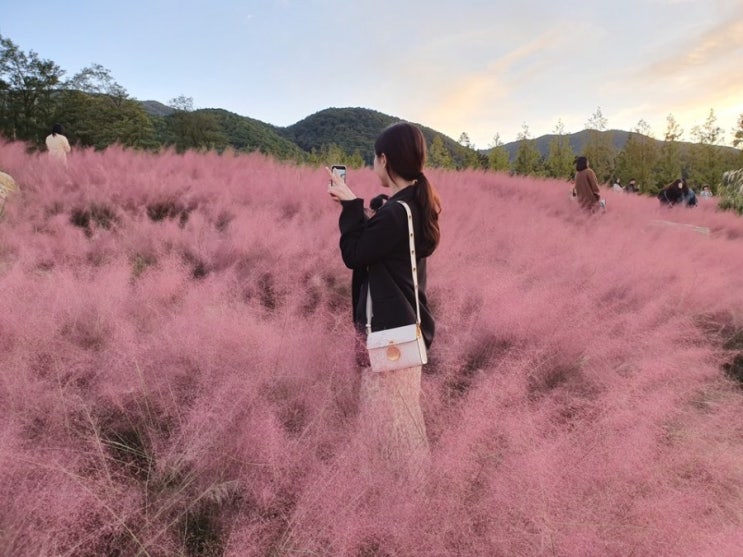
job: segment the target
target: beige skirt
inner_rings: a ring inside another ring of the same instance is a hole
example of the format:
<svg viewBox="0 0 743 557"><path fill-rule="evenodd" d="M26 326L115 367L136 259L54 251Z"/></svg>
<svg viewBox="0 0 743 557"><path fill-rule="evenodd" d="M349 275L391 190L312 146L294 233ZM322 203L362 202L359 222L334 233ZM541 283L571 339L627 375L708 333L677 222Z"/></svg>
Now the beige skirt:
<svg viewBox="0 0 743 557"><path fill-rule="evenodd" d="M420 475L429 460L429 446L420 402L422 366L394 371L374 372L368 368L362 369L359 406L359 427L360 437L367 449L370 463L374 462L404 473L408 475Z"/></svg>

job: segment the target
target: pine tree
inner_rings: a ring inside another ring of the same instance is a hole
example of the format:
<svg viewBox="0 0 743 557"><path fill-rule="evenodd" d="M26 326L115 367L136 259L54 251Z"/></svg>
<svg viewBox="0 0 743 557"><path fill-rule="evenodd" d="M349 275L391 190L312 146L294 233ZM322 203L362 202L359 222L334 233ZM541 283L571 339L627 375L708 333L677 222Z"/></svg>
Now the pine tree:
<svg viewBox="0 0 743 557"><path fill-rule="evenodd" d="M506 172L509 170L510 166L509 154L505 149L498 133L495 134L488 157L488 168L493 171L498 172Z"/></svg>
<svg viewBox="0 0 743 557"><path fill-rule="evenodd" d="M355 149L353 154L347 159L346 164L351 168L361 168L365 166L365 161L359 149Z"/></svg>
<svg viewBox="0 0 743 557"><path fill-rule="evenodd" d="M691 148L691 163L689 171L689 179L694 186L700 187L705 184L713 186L720 182L724 168L721 152L718 147L723 138L723 129L717 125L717 120L713 109L711 109L704 124L693 128L692 134L697 141Z"/></svg>
<svg viewBox="0 0 743 557"><path fill-rule="evenodd" d="M444 144L443 140L440 135L436 135L433 139L432 143L428 151L428 163L433 167L449 169L454 168L454 163L450 153Z"/></svg>
<svg viewBox="0 0 743 557"><path fill-rule="evenodd" d="M528 125L524 123L518 137L519 144L513 164L513 170L515 174L524 175L531 175L535 176L540 175L542 168L542 157L536 146L536 141L530 137Z"/></svg>
<svg viewBox="0 0 743 557"><path fill-rule="evenodd" d="M318 166L330 166L334 164L339 164L353 167L353 164L349 163L354 159L348 156L342 147L334 143L322 145L319 151L313 148L308 158L309 165Z"/></svg>
<svg viewBox="0 0 743 557"><path fill-rule="evenodd" d="M622 179L623 183L628 183L630 179L635 179L640 192L654 194L658 192L657 186L656 169L659 155L658 148L649 125L644 120L640 120L637 125L630 133L624 147L617 158L616 167L616 175Z"/></svg>
<svg viewBox="0 0 743 557"><path fill-rule="evenodd" d="M553 132L556 135L550 140L549 147L549 151L545 165L548 177L570 180L573 174L575 154L565 133L564 124L560 118Z"/></svg>
<svg viewBox="0 0 743 557"><path fill-rule="evenodd" d="M739 117L736 130L734 130L733 145L736 147L743 146L743 113Z"/></svg>
<svg viewBox="0 0 743 557"><path fill-rule="evenodd" d="M458 141L462 148L461 152L462 168L481 168L481 163L479 154L475 146L471 141L467 133L462 131Z"/></svg>
<svg viewBox="0 0 743 557"><path fill-rule="evenodd" d="M656 175L656 186L654 191L658 191L663 187L675 179L681 177L682 171L682 163L679 142L684 132L678 124L672 114L667 115L667 126L663 144L660 150L660 155Z"/></svg>
<svg viewBox="0 0 743 557"><path fill-rule="evenodd" d="M607 120L603 115L599 106L596 111L591 117L585 125L588 130L588 138L584 150L584 154L588 159L590 165L593 169L600 183L607 183L611 178L614 173L614 165L615 151L612 134L607 131Z"/></svg>

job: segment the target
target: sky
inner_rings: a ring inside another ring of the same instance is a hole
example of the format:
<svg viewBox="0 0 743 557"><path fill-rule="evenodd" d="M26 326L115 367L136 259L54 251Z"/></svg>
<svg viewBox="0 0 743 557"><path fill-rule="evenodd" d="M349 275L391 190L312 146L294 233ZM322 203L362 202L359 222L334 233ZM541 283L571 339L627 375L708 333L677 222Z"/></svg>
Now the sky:
<svg viewBox="0 0 743 557"><path fill-rule="evenodd" d="M633 130L643 119L654 136L662 140L670 113L685 132L681 139L693 141L692 128L703 125L712 110L728 144L743 110L743 0L625 0L621 1L527 0L375 0L159 0L116 2L105 0L32 1L0 0L0 34L21 48L57 63L69 77L93 63L105 66L134 99L165 102L182 95L193 99L194 108L221 108L283 128L328 107L365 107L436 129L457 140L464 131L477 148L491 147L496 135L506 144L526 132L530 138L554 132L561 123L566 134L581 131L599 110L609 129Z"/></svg>

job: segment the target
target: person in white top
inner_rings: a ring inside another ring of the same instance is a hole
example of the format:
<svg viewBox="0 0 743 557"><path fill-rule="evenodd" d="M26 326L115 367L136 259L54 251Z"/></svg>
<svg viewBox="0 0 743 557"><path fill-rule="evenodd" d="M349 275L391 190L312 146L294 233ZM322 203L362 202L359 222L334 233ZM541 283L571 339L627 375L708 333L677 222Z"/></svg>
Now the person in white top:
<svg viewBox="0 0 743 557"><path fill-rule="evenodd" d="M0 171L0 217L3 217L6 200L10 193L18 191L18 187L13 177L8 174L4 172Z"/></svg>
<svg viewBox="0 0 743 557"><path fill-rule="evenodd" d="M46 144L50 158L60 161L66 162L66 156L71 150L68 140L62 133L64 128L59 124L54 124L51 134L46 137Z"/></svg>

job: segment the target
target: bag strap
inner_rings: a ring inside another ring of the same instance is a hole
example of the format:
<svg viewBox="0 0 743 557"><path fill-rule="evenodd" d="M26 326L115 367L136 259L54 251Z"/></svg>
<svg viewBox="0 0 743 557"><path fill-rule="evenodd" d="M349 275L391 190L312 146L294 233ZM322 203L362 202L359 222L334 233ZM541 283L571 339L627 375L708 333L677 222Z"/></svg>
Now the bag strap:
<svg viewBox="0 0 743 557"><path fill-rule="evenodd" d="M416 323L420 328L421 320L420 313L419 290L417 271L417 265L415 253L415 244L412 214L408 205L402 201L398 201L404 208L406 212L409 237L409 248L410 254L412 275L415 292L416 306ZM367 289L366 312L367 317L366 330L367 334L371 333L372 307L370 280L367 280Z"/></svg>

